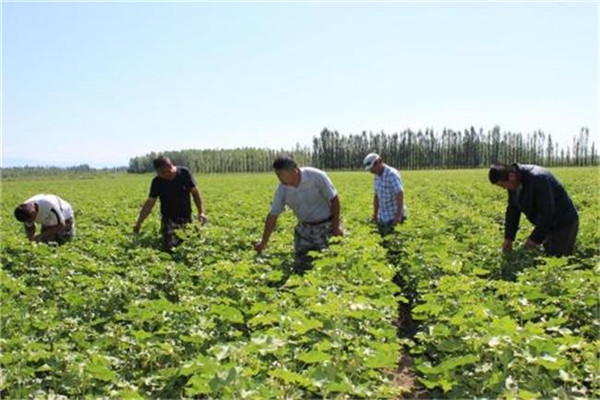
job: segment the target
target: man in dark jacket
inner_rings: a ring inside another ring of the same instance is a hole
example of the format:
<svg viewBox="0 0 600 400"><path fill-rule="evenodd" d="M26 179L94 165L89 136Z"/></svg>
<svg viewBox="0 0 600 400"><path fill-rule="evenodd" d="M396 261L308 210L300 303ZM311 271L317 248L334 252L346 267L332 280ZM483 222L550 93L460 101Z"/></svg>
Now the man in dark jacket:
<svg viewBox="0 0 600 400"><path fill-rule="evenodd" d="M505 219L505 240L503 244L503 251L511 251L519 225L521 211L525 214L527 218L535 227L525 244L525 247L536 247L542 244L547 255L554 256L571 255L574 251L576 237L578 232L579 220L577 210L560 182L546 169L540 166L519 164L509 165L494 165L489 172L489 179L491 183L508 190L508 203Z"/></svg>

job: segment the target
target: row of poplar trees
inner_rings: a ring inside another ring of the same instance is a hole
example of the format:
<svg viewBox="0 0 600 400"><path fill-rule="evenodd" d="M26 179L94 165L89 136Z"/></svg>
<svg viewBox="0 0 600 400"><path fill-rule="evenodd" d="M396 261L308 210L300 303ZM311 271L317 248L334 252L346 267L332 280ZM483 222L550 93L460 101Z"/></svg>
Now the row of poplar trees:
<svg viewBox="0 0 600 400"><path fill-rule="evenodd" d="M573 139L571 145L562 147L541 130L528 134L502 132L498 126L487 132L472 128L461 131L445 129L437 134L431 129L415 131L407 130L393 134L365 132L358 134L343 135L338 132L325 129L313 139L312 147L296 145L294 149L261 149L253 148L169 151L159 154L169 156L177 165L186 165L194 172L206 173L223 172L262 172L271 170L273 160L281 153L291 154L299 165L309 165L329 170L351 170L360 168L364 156L371 152L378 152L388 164L403 169L446 169L487 167L492 164L517 162L551 166L579 166L598 165L596 143L590 140L589 129L583 128ZM130 160L128 171L136 173L153 171L152 161L159 153L150 153Z"/></svg>

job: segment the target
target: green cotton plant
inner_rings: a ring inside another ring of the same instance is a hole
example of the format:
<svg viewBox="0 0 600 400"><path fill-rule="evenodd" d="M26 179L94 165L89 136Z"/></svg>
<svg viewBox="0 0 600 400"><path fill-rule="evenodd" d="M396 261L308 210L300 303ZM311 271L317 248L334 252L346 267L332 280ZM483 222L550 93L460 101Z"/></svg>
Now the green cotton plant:
<svg viewBox="0 0 600 400"><path fill-rule="evenodd" d="M130 230L146 197L152 175L123 175L82 180L4 181L0 214L0 302L3 316L0 320L0 393L3 398L49 397L182 398L395 398L412 390L397 384L398 359L410 350L418 387L426 390L427 397L598 398L597 328L598 246L600 239L597 228L600 207L588 188L596 183L597 170L575 168L556 171L579 208L581 228L576 254L562 262L520 250L505 256L500 251L506 195L486 181L485 171L403 171L409 219L383 239L370 223L374 177L365 173L330 173L341 199L344 237L333 239L328 250L315 254L314 266L302 276L293 274L293 231L296 221L290 211L283 213L266 249L258 256L251 245L260 235L277 180L274 174L197 176L209 221L204 227L195 222L179 233L184 242L170 254L160 252L160 221L157 208L136 236ZM56 193L74 205L78 232L75 240L62 246L27 243L22 226L12 216L14 206L33 193ZM412 313L414 337L397 337L408 332L399 316L399 306ZM517 243L525 238L531 227L523 220Z"/></svg>
<svg viewBox="0 0 600 400"><path fill-rule="evenodd" d="M457 397L564 398L598 396L598 363L592 359L597 354L598 308L597 292L599 274L591 266L590 259L579 259L581 254L599 254L585 249L568 258L557 259L540 257L540 252L518 249L507 256L494 249L490 238L502 243L502 218L486 225L481 223L481 216L473 216L469 206L453 205L451 213L437 213L437 224L426 224L426 220L416 221L384 244L392 247L392 260L402 276L400 284L412 293L413 317L421 324L411 349L414 356L419 382L438 396ZM593 226L598 217L598 207L580 211L583 242L578 245L584 249L598 241L598 232ZM454 183L447 192L461 193L464 189ZM478 198L470 193L470 204ZM525 221L521 230L530 229ZM434 196L430 205L435 207L436 201ZM499 203L500 210L505 206Z"/></svg>

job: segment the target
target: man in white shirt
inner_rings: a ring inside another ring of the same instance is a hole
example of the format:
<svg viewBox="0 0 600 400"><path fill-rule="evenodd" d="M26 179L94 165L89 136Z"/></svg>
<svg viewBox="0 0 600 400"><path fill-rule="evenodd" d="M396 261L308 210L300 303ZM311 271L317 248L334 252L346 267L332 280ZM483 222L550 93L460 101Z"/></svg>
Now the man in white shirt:
<svg viewBox="0 0 600 400"><path fill-rule="evenodd" d="M295 229L294 244L296 257L295 264L297 271L302 272L309 267L311 260L307 252L314 250L321 250L328 246L328 241L331 236L343 236L340 226L340 203L336 190L328 176L321 170L309 167L299 168L296 163L290 156L276 158L273 166L280 183L275 193L272 205L266 219L262 239L254 244L255 250L260 253L265 247L276 224L277 219L287 206L293 210L298 219L298 224Z"/></svg>
<svg viewBox="0 0 600 400"><path fill-rule="evenodd" d="M70 204L56 195L46 194L40 194L30 198L15 208L14 214L17 220L24 223L27 236L30 241L41 242L48 242L53 241L61 244L72 239L75 234L75 227L73 210ZM41 233L36 235L35 223L41 224Z"/></svg>
<svg viewBox="0 0 600 400"><path fill-rule="evenodd" d="M374 182L373 220L378 226L379 231L383 235L393 232L395 225L403 223L407 216L407 209L404 200L404 194L402 180L398 171L384 163L382 158L377 153L370 153L365 158L363 162L364 169L375 175Z"/></svg>

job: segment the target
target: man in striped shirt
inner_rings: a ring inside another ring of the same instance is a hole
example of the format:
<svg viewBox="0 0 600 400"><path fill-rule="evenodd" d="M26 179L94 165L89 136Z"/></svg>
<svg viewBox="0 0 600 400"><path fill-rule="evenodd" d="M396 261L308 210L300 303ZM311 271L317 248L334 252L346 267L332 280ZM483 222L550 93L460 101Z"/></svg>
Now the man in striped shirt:
<svg viewBox="0 0 600 400"><path fill-rule="evenodd" d="M379 231L384 235L392 232L396 224L403 223L407 216L407 210L404 199L402 180L398 171L384 163L382 158L377 153L370 153L365 158L363 162L364 169L375 175L374 184L373 221L377 223Z"/></svg>

